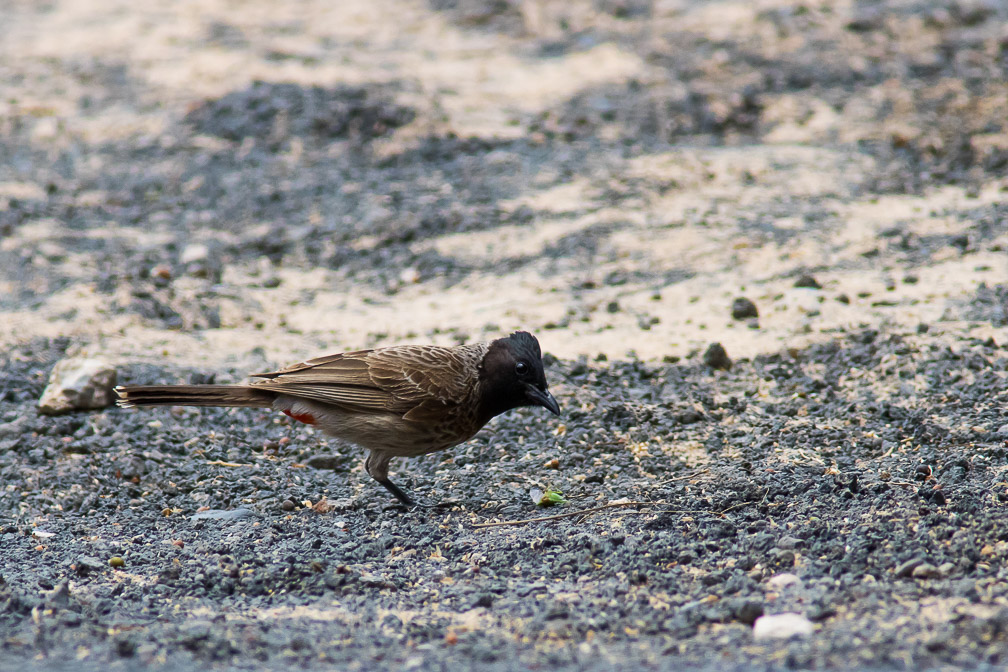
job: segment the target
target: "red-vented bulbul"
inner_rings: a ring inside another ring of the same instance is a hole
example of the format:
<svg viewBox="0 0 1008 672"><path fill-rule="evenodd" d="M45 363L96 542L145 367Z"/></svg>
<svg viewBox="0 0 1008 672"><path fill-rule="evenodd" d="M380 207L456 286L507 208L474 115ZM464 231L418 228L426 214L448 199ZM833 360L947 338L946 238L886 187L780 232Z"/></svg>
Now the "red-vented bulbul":
<svg viewBox="0 0 1008 672"><path fill-rule="evenodd" d="M387 477L391 457L421 455L455 446L471 438L493 417L516 407L539 405L559 415L559 405L548 390L538 341L530 334L522 330L490 342L449 347L404 345L336 354L299 363L271 373L253 374L262 379L246 385L161 385L116 387L121 407L168 405L273 408L298 421L318 427L321 431L369 450L364 469L406 506L414 506L413 500Z"/></svg>

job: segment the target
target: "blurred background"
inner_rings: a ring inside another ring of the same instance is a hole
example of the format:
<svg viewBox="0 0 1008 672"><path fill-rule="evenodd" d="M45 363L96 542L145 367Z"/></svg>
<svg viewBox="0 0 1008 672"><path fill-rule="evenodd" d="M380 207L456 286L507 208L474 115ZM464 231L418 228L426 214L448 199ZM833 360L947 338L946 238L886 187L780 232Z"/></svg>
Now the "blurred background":
<svg viewBox="0 0 1008 672"><path fill-rule="evenodd" d="M213 366L259 345L270 360L397 342L462 342L526 327L559 356L674 358L696 356L712 341L721 341L733 357L802 346L850 328L939 328L973 333L1004 332L1008 165L1008 6L995 0L885 1L489 0L132 3L80 1L5 2L0 57L0 338L5 344L42 336L67 336L87 348L130 359L167 355L181 363Z"/></svg>

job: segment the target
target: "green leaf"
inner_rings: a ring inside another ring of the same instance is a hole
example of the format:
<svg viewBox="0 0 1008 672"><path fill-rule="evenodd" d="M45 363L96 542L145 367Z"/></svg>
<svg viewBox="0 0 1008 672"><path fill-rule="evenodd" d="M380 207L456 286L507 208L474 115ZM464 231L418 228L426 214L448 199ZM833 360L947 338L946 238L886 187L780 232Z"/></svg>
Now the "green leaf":
<svg viewBox="0 0 1008 672"><path fill-rule="evenodd" d="M542 493L537 502L537 505L543 507L552 506L565 503L567 501L561 492L550 487L547 487L546 491Z"/></svg>

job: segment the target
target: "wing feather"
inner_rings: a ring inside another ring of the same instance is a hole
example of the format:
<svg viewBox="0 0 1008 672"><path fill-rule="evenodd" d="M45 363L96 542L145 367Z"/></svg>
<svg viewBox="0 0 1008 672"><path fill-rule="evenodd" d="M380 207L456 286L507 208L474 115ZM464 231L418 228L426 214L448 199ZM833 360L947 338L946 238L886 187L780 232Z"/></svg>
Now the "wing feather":
<svg viewBox="0 0 1008 672"><path fill-rule="evenodd" d="M309 360L272 372L254 375L263 380L252 383L254 387L268 390L281 394L333 404L349 410L389 412L419 421L431 417L464 399L471 389L477 375L477 368L486 349L485 343L452 348L435 346L399 346L337 354Z"/></svg>

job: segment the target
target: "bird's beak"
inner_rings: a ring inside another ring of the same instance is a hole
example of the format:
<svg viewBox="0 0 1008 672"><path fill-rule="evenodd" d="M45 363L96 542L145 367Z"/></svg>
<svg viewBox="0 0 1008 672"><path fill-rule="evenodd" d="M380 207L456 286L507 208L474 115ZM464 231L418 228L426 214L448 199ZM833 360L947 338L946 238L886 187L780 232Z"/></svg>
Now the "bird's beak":
<svg viewBox="0 0 1008 672"><path fill-rule="evenodd" d="M541 390L533 385L527 385L526 390L526 396L532 404L542 406L551 412L556 415L560 415L560 408L557 401L550 392Z"/></svg>

